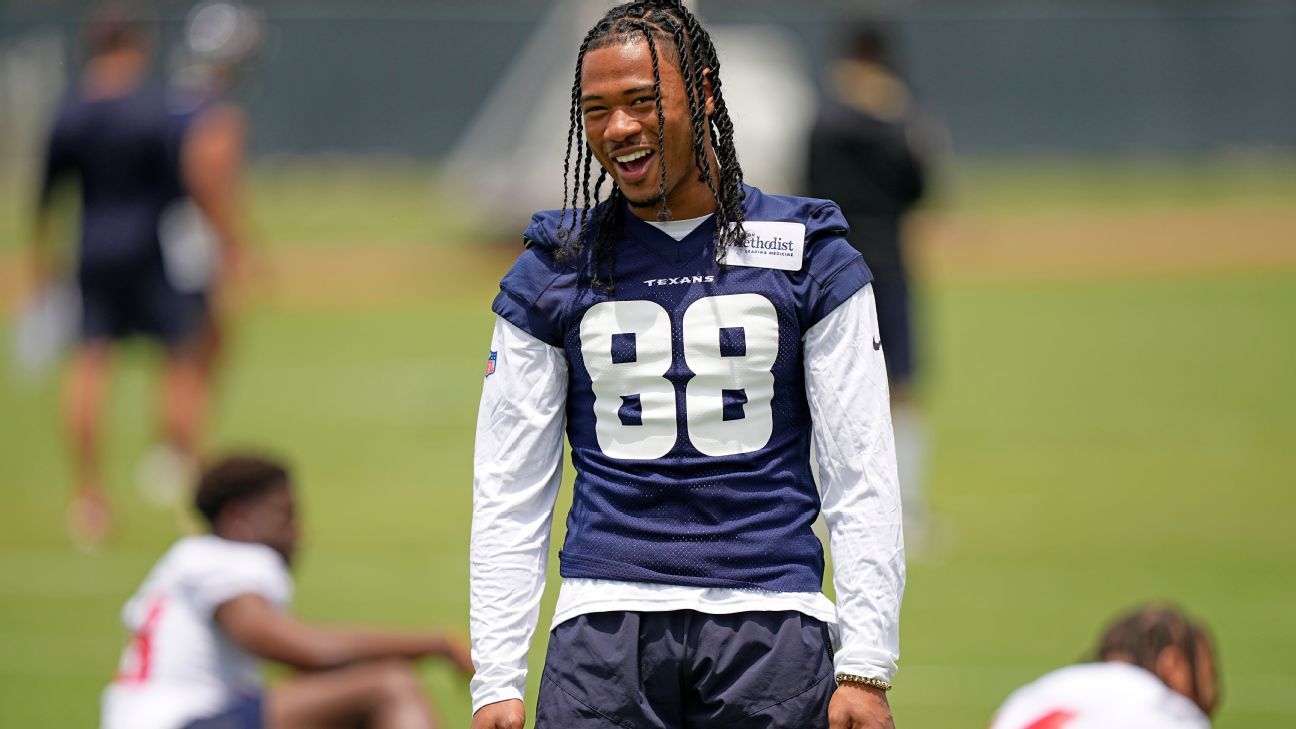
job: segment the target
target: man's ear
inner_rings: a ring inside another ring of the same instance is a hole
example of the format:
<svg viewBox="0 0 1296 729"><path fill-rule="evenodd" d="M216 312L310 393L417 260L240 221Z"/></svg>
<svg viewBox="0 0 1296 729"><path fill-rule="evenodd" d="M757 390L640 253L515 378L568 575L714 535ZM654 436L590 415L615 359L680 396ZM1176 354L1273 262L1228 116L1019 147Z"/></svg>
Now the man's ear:
<svg viewBox="0 0 1296 729"><path fill-rule="evenodd" d="M715 111L714 89L711 80L711 75L712 71L709 67L702 70L702 86L704 102L704 112L707 117L711 117Z"/></svg>
<svg viewBox="0 0 1296 729"><path fill-rule="evenodd" d="M1173 690L1191 699L1197 698L1193 694L1193 678L1190 663L1182 650L1176 646L1168 646L1158 653L1155 664L1155 674Z"/></svg>

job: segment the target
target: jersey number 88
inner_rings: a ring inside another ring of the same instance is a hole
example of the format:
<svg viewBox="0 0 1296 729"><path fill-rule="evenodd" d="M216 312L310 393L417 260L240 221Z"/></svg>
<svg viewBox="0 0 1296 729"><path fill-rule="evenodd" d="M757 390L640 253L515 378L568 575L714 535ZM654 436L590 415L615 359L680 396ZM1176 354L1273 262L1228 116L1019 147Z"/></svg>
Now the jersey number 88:
<svg viewBox="0 0 1296 729"><path fill-rule="evenodd" d="M703 455L728 456L756 451L766 446L772 433L773 366L778 352L778 316L772 303L762 295L749 293L701 298L687 307L679 324L685 363L694 376L686 383L684 403L678 403L674 384L665 377L672 364L672 324L668 310L652 301L606 301L588 308L580 326L581 353L592 382L597 439L602 452L611 457L630 460L660 459L674 447L678 437L678 411L682 406L687 440Z"/></svg>

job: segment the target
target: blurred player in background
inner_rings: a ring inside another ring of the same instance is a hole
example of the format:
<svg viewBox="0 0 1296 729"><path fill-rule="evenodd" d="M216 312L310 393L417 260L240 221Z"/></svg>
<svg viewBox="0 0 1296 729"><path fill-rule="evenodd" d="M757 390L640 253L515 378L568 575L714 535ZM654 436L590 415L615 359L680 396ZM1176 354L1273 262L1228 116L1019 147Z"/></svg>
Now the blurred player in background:
<svg viewBox="0 0 1296 729"><path fill-rule="evenodd" d="M899 472L908 538L921 542L926 529L922 486L927 436L911 387L915 370L914 339L903 237L905 215L921 201L927 184L927 165L915 140L924 133L911 94L896 71L888 37L880 27L869 25L856 30L847 44L847 57L831 66L827 89L810 137L807 179L809 195L836 201L850 225L849 241L863 256L873 273L878 319L889 379Z"/></svg>
<svg viewBox="0 0 1296 729"><path fill-rule="evenodd" d="M152 26L124 5L105 5L89 21L86 42L89 59L76 88L65 98L50 136L37 207L33 270L38 291L53 280L52 202L56 188L67 179L79 183L81 230L75 273L81 300L81 342L75 354L65 392L65 414L73 455L75 490L68 517L73 536L84 543L99 543L108 533L111 521L101 460L102 410L113 343L137 332L164 345L167 355L162 381L161 420L165 439L186 455L194 453L207 392L197 345L205 316L202 296L183 293L168 279L159 242L159 224L165 204L173 194L177 173L172 133L162 91L145 82L152 50Z"/></svg>
<svg viewBox="0 0 1296 729"><path fill-rule="evenodd" d="M239 109L220 102L214 81L205 91L169 92L146 81L152 50L152 26L128 6L112 4L99 8L88 24L87 47L89 59L78 87L64 100L50 137L38 203L33 269L38 290L49 286L54 276L51 216L55 191L64 181L73 180L80 186L81 230L75 273L81 301L81 343L74 356L65 394L65 416L73 453L75 489L67 517L75 539L89 546L103 541L112 525L101 454L103 405L113 344L136 333L162 344L166 351L160 406L162 446L140 463L140 484L154 501L177 501L195 473L212 375L219 356L222 327L212 305L218 276L232 272L245 244L238 190L247 125ZM209 57L234 42L227 31L206 42ZM256 44L241 43L229 57L245 57ZM191 21L188 36L204 38Z"/></svg>
<svg viewBox="0 0 1296 729"><path fill-rule="evenodd" d="M1220 697L1212 642L1206 630L1175 608L1152 604L1118 619L1104 632L1097 654L1098 662L1072 666L1054 671L1012 694L997 713L990 729L1207 729Z"/></svg>
<svg viewBox="0 0 1296 729"><path fill-rule="evenodd" d="M286 612L294 586L289 570L299 538L291 477L280 463L247 455L223 459L204 473L195 494L195 505L209 525L210 534L182 538L163 556L122 611L124 622L134 637L123 655L116 677L103 696L102 729L281 729L333 726L362 726L386 729L418 729L437 725L411 670L410 661L427 656L444 656L463 672L472 671L467 645L444 634L327 629L300 622ZM304 672L265 691L260 674L261 659L300 669Z"/></svg>
<svg viewBox="0 0 1296 729"><path fill-rule="evenodd" d="M204 305L204 319L194 349L207 388L214 391L228 340L228 317L223 285L240 272L248 243L242 197L243 165L251 124L233 92L248 72L263 41L265 26L262 14L238 3L218 1L200 4L191 11L185 23L180 65L166 93L177 175L159 222L159 237L168 279L182 293L200 298ZM158 504L179 500L185 484L191 483L195 464L192 451L171 439L166 439L142 458L136 479L146 496Z"/></svg>
<svg viewBox="0 0 1296 729"><path fill-rule="evenodd" d="M471 553L474 729L517 729L523 725L528 646L537 623L566 431L577 472L561 560L562 577L536 713L541 729L730 727L881 729L894 726L886 695L898 656L898 620L904 580L902 529L883 355L879 349L869 269L844 237L847 223L832 202L766 194L743 183L716 50L708 33L679 1L660 0L618 5L597 21L580 46L572 92L563 209L536 213L524 235L527 249L502 281L477 430ZM811 527L822 508L835 555L836 606L822 592L824 549ZM819 456L819 484L809 468L812 436Z"/></svg>

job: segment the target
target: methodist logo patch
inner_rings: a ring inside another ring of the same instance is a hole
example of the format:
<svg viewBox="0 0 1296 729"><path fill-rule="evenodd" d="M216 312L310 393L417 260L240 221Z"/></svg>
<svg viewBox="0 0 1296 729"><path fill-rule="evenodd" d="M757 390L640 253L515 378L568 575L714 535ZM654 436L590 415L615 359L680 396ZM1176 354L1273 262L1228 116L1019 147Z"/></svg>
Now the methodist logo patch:
<svg viewBox="0 0 1296 729"><path fill-rule="evenodd" d="M497 351L491 351L487 359L485 367L485 377L488 377L494 373L496 369L497 357Z"/></svg>
<svg viewBox="0 0 1296 729"><path fill-rule="evenodd" d="M729 265L766 268L791 271L800 270L803 261L805 230L804 224L791 222L746 221L744 225L745 239L742 243L730 245L722 262Z"/></svg>

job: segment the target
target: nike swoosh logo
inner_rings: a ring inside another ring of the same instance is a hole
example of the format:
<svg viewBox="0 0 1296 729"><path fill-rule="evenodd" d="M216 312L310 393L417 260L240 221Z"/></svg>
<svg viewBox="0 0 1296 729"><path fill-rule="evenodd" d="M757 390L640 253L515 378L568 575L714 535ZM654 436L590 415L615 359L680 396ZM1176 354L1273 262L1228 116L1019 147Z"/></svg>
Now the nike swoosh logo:
<svg viewBox="0 0 1296 729"><path fill-rule="evenodd" d="M873 347L876 351L881 349L881 343L879 338L875 337L873 341Z"/></svg>

